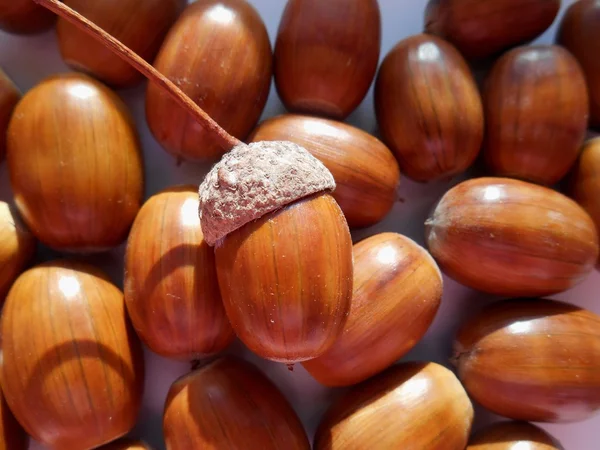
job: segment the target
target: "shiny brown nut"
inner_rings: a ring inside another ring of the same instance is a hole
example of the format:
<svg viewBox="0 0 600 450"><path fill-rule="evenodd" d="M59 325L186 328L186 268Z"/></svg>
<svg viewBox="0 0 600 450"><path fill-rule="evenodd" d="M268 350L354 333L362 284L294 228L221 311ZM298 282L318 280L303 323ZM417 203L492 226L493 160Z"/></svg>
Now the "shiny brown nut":
<svg viewBox="0 0 600 450"><path fill-rule="evenodd" d="M438 35L451 42L469 59L477 59L495 55L513 46L532 40L545 31L552 24L560 9L561 0L496 0L492 1L470 0L430 0L427 6L425 14L425 30L430 33Z"/></svg>
<svg viewBox="0 0 600 450"><path fill-rule="evenodd" d="M493 424L478 431L470 440L466 450L563 450L563 447L550 435L540 428L532 424L525 422L519 422L505 421Z"/></svg>
<svg viewBox="0 0 600 450"><path fill-rule="evenodd" d="M548 295L566 290L581 282L593 269L599 253L598 235L592 220L586 212L572 200L561 194L548 188L525 182L506 178L479 178L466 181L454 187L443 196L426 223L426 239L428 248L444 272L462 284L484 292L511 297Z"/></svg>
<svg viewBox="0 0 600 450"><path fill-rule="evenodd" d="M288 0L279 26L275 48L274 74L277 91L286 108L291 111L327 116L342 121L357 107L366 95L375 75L379 59L381 40L381 21L378 0Z"/></svg>
<svg viewBox="0 0 600 450"><path fill-rule="evenodd" d="M35 4L34 0L0 0L0 29L10 33L19 34L35 34L46 30L53 26L56 20L55 14Z"/></svg>
<svg viewBox="0 0 600 450"><path fill-rule="evenodd" d="M375 90L375 107L380 130L384 140L396 154L403 173L419 182L448 178L463 172L474 162L481 148L484 129L483 108L480 94L467 64L457 50L442 39L429 35L421 34L404 39L392 49L383 62L377 78Z"/></svg>
<svg viewBox="0 0 600 450"><path fill-rule="evenodd" d="M314 450L354 450L374 448L385 449L454 450L465 450L473 420L473 407L465 391L453 373L444 367L434 363L402 363L353 388L327 411L316 433L314 445Z"/></svg>
<svg viewBox="0 0 600 450"><path fill-rule="evenodd" d="M488 167L494 175L518 178L545 185L553 185L565 176L575 161L586 134L589 112L587 88L584 74L574 57L564 48L556 46L524 46L512 50L501 57L495 64L486 81L484 100L486 119L486 136L484 146L484 155Z"/></svg>
<svg viewBox="0 0 600 450"><path fill-rule="evenodd" d="M590 312L568 304L544 299L514 299L493 304L471 318L461 326L454 344L454 353L459 377L472 398L486 408L500 415L514 419L541 422L572 422L586 419L600 409L600 317Z"/></svg>
<svg viewBox="0 0 600 450"><path fill-rule="evenodd" d="M303 363L308 372L320 382L328 386L341 386L354 384L363 381L388 367L414 347L430 326L438 310L442 295L442 277L436 263L426 250L407 237L394 233L381 233L361 241L354 246L354 288L350 311L343 333L325 354Z"/></svg>
<svg viewBox="0 0 600 450"><path fill-rule="evenodd" d="M373 136L359 129L341 122L322 118L291 114L287 114L266 120L257 127L250 137L251 141L279 141L288 140L304 147L330 170L336 182L336 188L332 195L342 210L350 227L366 227L381 221L389 212L397 200L397 192L400 176L398 165L392 153L383 143Z"/></svg>

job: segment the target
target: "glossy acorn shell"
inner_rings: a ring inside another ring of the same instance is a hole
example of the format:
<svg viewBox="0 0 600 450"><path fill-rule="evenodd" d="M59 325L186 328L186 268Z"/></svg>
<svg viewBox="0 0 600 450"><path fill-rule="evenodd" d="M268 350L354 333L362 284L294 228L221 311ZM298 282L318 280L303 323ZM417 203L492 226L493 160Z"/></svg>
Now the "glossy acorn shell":
<svg viewBox="0 0 600 450"><path fill-rule="evenodd" d="M425 31L439 36L452 43L469 59L480 59L493 56L509 48L532 40L544 32L553 22L559 12L561 0L496 0L492 1L470 0L430 0L425 10Z"/></svg>
<svg viewBox="0 0 600 450"><path fill-rule="evenodd" d="M28 92L16 108L8 130L7 162L16 204L25 222L37 238L46 245L57 250L78 253L103 251L122 244L141 205L143 193L143 167L136 129L127 108L116 94L100 83L82 74L70 73L47 78Z"/></svg>
<svg viewBox="0 0 600 450"><path fill-rule="evenodd" d="M600 317L588 311L565 303L541 299L513 299L493 304L474 316L461 326L454 344L455 361L460 379L472 398L486 408L497 414L518 420L541 422L574 422L588 418L600 409Z"/></svg>
<svg viewBox="0 0 600 450"><path fill-rule="evenodd" d="M302 424L289 403L273 383L254 366L243 360L231 357L223 357L182 377L171 386L166 401L163 422L163 428L167 450L213 449L260 450L310 450L310 445Z"/></svg>
<svg viewBox="0 0 600 450"><path fill-rule="evenodd" d="M598 231L600 231L600 138L595 138L588 141L584 144L580 152L580 155L572 171L570 182L570 194L588 213L593 220Z"/></svg>
<svg viewBox="0 0 600 450"><path fill-rule="evenodd" d="M521 449L532 450L563 450L563 447L550 435L540 428L532 424L525 422L504 421L493 424L478 431L470 440L466 450L517 450Z"/></svg>
<svg viewBox="0 0 600 450"><path fill-rule="evenodd" d="M290 364L314 358L324 353L342 333L350 308L353 277L351 236L341 210L330 194L321 193L294 202L253 222L247 224L226 236L215 248L218 280L226 312L236 334L251 351L263 358Z"/></svg>
<svg viewBox="0 0 600 450"><path fill-rule="evenodd" d="M182 0L104 0L100 1L78 0L63 0L63 2L119 40L151 64L156 55L164 38L186 2ZM58 45L64 61L74 69L83 71L116 88L131 87L144 79L138 71L95 39L66 20L59 17L57 27Z"/></svg>
<svg viewBox="0 0 600 450"><path fill-rule="evenodd" d="M56 15L44 8L38 5L32 0L0 0L0 29L9 33L16 34L35 34L46 30L53 26L56 20Z"/></svg>
<svg viewBox="0 0 600 450"><path fill-rule="evenodd" d="M597 55L600 54L600 3L595 0L578 0L570 5L564 14L557 33L557 42L568 49L575 57L580 64L586 77L589 95L590 109L590 122L592 126L600 127L600 60Z"/></svg>
<svg viewBox="0 0 600 450"><path fill-rule="evenodd" d="M281 19L276 40L274 67L275 84L280 98L289 111L306 113L343 120L359 105L367 93L377 70L381 43L381 15L377 0L288 0Z"/></svg>
<svg viewBox="0 0 600 450"><path fill-rule="evenodd" d="M359 129L341 122L323 118L292 114L287 114L264 120L255 130L250 137L250 141L291 141L303 147L322 162L332 174L336 182L336 188L332 195L342 210L350 227L366 227L378 223L389 213L397 200L397 191L400 180L400 174L397 162L388 148L375 137Z"/></svg>
<svg viewBox="0 0 600 450"><path fill-rule="evenodd" d="M272 50L267 31L261 17L251 4L243 0L204 0L188 5L167 36L154 63L155 68L170 79L229 133L241 140L245 139L257 123L266 103L271 83L272 71ZM149 83L146 98L146 116L151 132L165 150L180 159L193 161L218 159L227 149L222 148L211 132L198 123L189 113L178 105L157 84Z"/></svg>
<svg viewBox="0 0 600 450"><path fill-rule="evenodd" d="M484 100L486 119L486 134L484 155L488 167L493 175L518 178L545 185L553 185L565 176L575 161L586 134L589 111L587 89L584 74L574 57L566 50L557 46L540 46L519 47L505 54L496 62L487 79Z"/></svg>
<svg viewBox="0 0 600 450"><path fill-rule="evenodd" d="M348 450L373 448L374 444L381 449L463 450L466 446L473 420L473 407L464 389L451 371L435 363L408 362L396 365L377 376L351 389L327 411L316 433L314 444L314 450Z"/></svg>
<svg viewBox="0 0 600 450"><path fill-rule="evenodd" d="M223 308L217 280L214 251L204 240L198 215L199 200L197 188L192 186L180 186L163 191L151 197L142 207L132 227L127 246L125 261L125 302L134 327L141 339L152 351L168 358L183 359L193 359L222 350L234 340L234 334Z"/></svg>
<svg viewBox="0 0 600 450"><path fill-rule="evenodd" d="M0 69L0 161L4 160L4 156L6 149L6 134L9 122L16 104L21 100L21 93L19 90L2 69Z"/></svg>
<svg viewBox="0 0 600 450"><path fill-rule="evenodd" d="M31 259L36 249L36 242L35 238L25 226L22 222L16 210L10 205L4 202L0 202L0 305L1 305L13 282Z"/></svg>
<svg viewBox="0 0 600 450"><path fill-rule="evenodd" d="M354 245L354 287L350 313L342 334L325 354L303 363L306 370L321 383L328 386L345 386L355 384L367 379L391 365L415 346L430 326L440 306L443 284L442 277L436 263L426 250L407 237L394 233L381 233L368 238Z"/></svg>
<svg viewBox="0 0 600 450"><path fill-rule="evenodd" d="M20 423L31 436L48 447L78 450L85 450L102 445L126 434L135 424L140 407L144 382L144 366L141 346L128 321L122 292L109 281L104 273L93 267L80 263L64 261L54 261L37 266L22 274L15 282L6 300L1 320L2 346L3 357L0 361L0 374L7 403Z"/></svg>
<svg viewBox="0 0 600 450"><path fill-rule="evenodd" d="M101 447L97 450L153 450L150 446L142 441L130 439L123 438Z"/></svg>
<svg viewBox="0 0 600 450"><path fill-rule="evenodd" d="M445 273L459 282L474 289L493 294L511 297L549 295L569 289L583 280L593 268L598 256L598 237L593 221L585 211L571 199L551 189L522 181L505 178L479 178L466 181L454 187L443 196L426 223L426 237L427 247Z"/></svg>
<svg viewBox="0 0 600 450"><path fill-rule="evenodd" d="M481 148L484 130L483 108L480 94L469 67L458 51L450 44L435 36L420 34L401 41L388 53L379 70L375 87L375 108L380 131L384 140L397 156L402 172L412 179L422 182L450 178L465 171L475 160Z"/></svg>
<svg viewBox="0 0 600 450"><path fill-rule="evenodd" d="M0 392L0 450L28 450L29 438L21 426L14 417L7 404L1 391Z"/></svg>

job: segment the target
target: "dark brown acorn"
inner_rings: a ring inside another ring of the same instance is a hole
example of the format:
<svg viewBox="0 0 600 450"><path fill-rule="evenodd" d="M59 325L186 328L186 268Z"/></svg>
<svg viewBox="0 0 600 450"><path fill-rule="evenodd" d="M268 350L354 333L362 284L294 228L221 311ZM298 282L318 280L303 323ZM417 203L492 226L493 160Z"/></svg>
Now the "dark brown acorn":
<svg viewBox="0 0 600 450"><path fill-rule="evenodd" d="M49 11L35 4L33 0L0 0L0 29L10 33L19 34L35 34L46 30L53 26L56 20L56 16Z"/></svg>

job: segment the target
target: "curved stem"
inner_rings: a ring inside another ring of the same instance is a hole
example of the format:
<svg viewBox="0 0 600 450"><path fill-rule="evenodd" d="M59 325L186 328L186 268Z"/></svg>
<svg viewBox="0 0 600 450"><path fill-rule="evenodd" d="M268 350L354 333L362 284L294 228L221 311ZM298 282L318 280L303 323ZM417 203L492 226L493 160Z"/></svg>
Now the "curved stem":
<svg viewBox="0 0 600 450"><path fill-rule="evenodd" d="M242 144L239 140L228 133L171 81L133 51L118 40L59 0L33 0L38 4L50 10L92 36L136 69L151 81L156 83L187 111L203 126L214 133L222 146L227 151L237 145Z"/></svg>

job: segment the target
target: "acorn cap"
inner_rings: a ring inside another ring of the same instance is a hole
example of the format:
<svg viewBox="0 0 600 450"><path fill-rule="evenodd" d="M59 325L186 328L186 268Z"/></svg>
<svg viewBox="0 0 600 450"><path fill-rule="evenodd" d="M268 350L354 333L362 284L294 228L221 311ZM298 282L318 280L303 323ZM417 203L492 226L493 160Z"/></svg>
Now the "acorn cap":
<svg viewBox="0 0 600 450"><path fill-rule="evenodd" d="M236 146L221 159L210 171L199 188L199 213L202 231L206 242L211 246L231 232L246 224L297 200L322 191L332 191L336 188L334 178L327 168L304 148L294 143L282 141L261 141Z"/></svg>

